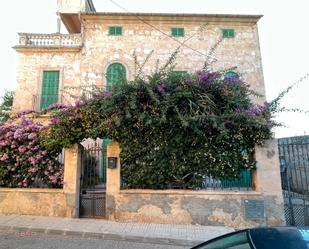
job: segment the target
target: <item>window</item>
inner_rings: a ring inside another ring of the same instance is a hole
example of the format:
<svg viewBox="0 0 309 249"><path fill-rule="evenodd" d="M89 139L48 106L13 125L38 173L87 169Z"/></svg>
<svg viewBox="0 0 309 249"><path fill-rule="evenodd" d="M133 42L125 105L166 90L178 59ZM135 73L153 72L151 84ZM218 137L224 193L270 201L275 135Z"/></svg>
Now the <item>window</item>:
<svg viewBox="0 0 309 249"><path fill-rule="evenodd" d="M42 92L40 104L40 110L46 109L47 108L51 105L58 102L59 79L59 71L44 71L43 74L42 88Z"/></svg>
<svg viewBox="0 0 309 249"><path fill-rule="evenodd" d="M222 37L225 38L233 38L235 37L235 33L234 29L222 29Z"/></svg>
<svg viewBox="0 0 309 249"><path fill-rule="evenodd" d="M172 72L174 73L174 74L182 76L186 75L188 72L184 70L176 70Z"/></svg>
<svg viewBox="0 0 309 249"><path fill-rule="evenodd" d="M124 66L122 64L118 63L114 63L110 65L109 65L107 69L106 76L106 80L107 90L110 90L112 86L116 84L121 84L125 79L126 81L126 70Z"/></svg>
<svg viewBox="0 0 309 249"><path fill-rule="evenodd" d="M197 249L252 249L252 248L249 241L247 236L247 232L239 232L229 235L227 235L222 238L215 239L214 241L207 242L199 246L195 247Z"/></svg>
<svg viewBox="0 0 309 249"><path fill-rule="evenodd" d="M184 37L184 28L173 27L172 29L171 27L171 33L173 37Z"/></svg>
<svg viewBox="0 0 309 249"><path fill-rule="evenodd" d="M239 75L234 71L230 71L232 70L225 72L224 75L225 77L238 78L239 78Z"/></svg>
<svg viewBox="0 0 309 249"><path fill-rule="evenodd" d="M120 26L112 26L110 27L109 28L109 35L118 36L122 35L122 27Z"/></svg>

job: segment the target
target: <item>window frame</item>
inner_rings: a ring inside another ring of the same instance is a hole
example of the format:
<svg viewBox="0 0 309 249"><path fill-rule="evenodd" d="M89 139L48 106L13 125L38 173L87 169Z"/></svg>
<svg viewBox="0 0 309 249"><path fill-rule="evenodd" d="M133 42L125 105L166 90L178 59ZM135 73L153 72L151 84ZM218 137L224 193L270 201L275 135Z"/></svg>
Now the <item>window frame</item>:
<svg viewBox="0 0 309 249"><path fill-rule="evenodd" d="M174 37L184 37L185 35L185 29L182 27L172 27L171 30L171 36Z"/></svg>
<svg viewBox="0 0 309 249"><path fill-rule="evenodd" d="M121 65L122 66L124 70L124 76L126 81L128 78L128 71L126 65L118 61L115 61L110 63L106 66L105 71L106 76L105 79L105 87L107 91L110 91L113 85L121 83L122 82L110 82L109 77L110 73L109 75L108 69L109 70L111 66L116 65L114 66L119 65Z"/></svg>
<svg viewBox="0 0 309 249"><path fill-rule="evenodd" d="M224 28L222 29L221 30L222 34L222 38L235 38L236 36L236 34L235 29L229 28Z"/></svg>
<svg viewBox="0 0 309 249"><path fill-rule="evenodd" d="M41 74L39 86L41 86L37 89L39 89L39 98L37 104L37 109L41 111L49 107L50 105L61 102L62 101L60 93L60 90L62 86L62 80L61 82L62 76L61 78L62 72L63 71L58 68L49 68L47 69L43 69ZM44 75L45 73L49 73L51 72L56 72L58 73L58 77L57 96L57 101L54 102L43 108L42 106L43 104L43 90L44 78L45 80Z"/></svg>
<svg viewBox="0 0 309 249"><path fill-rule="evenodd" d="M255 248L252 241L250 234L250 230L248 229L243 229L245 230L241 230L226 234L209 240L196 246L190 249L204 249L205 246L211 245L211 243L214 243L218 241L223 240L226 238L231 237L237 234L244 233L245 231L248 243L251 248L251 249L255 249Z"/></svg>
<svg viewBox="0 0 309 249"><path fill-rule="evenodd" d="M108 26L108 35L111 36L122 36L123 34L123 27L121 26ZM121 32L118 32L119 31Z"/></svg>

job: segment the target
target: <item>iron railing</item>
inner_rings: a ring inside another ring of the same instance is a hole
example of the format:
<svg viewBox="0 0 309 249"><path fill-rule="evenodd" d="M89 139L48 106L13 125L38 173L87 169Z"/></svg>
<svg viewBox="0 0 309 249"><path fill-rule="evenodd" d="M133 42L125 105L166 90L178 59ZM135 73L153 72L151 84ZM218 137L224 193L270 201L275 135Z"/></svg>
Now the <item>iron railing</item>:
<svg viewBox="0 0 309 249"><path fill-rule="evenodd" d="M221 180L211 176L197 176L199 179L202 178L202 180L200 184L196 186L192 187L186 183L186 177L193 177L190 173L182 179L173 179L166 185L164 189L180 189L203 190L211 190L234 191L251 191L255 188L252 179L252 170L243 170L239 175L239 177L232 178L228 178ZM142 189L146 187L137 185L133 186L129 186L123 178L121 184L122 189Z"/></svg>

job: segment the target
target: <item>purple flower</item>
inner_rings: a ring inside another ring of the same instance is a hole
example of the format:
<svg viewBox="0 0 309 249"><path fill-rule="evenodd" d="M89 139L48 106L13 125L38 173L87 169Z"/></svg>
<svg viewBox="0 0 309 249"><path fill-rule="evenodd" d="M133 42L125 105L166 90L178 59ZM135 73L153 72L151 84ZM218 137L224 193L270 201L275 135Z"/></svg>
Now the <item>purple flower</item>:
<svg viewBox="0 0 309 249"><path fill-rule="evenodd" d="M208 71L204 72L199 71L196 73L199 79L201 86L208 87L212 85L217 82L218 79L220 79L221 75L219 72L212 72Z"/></svg>
<svg viewBox="0 0 309 249"><path fill-rule="evenodd" d="M22 110L24 111L20 111L16 113L17 117L21 117L21 116L29 114L35 112L32 110Z"/></svg>
<svg viewBox="0 0 309 249"><path fill-rule="evenodd" d="M247 115L250 117L252 117L256 115L258 115L262 113L268 108L268 104L266 103L263 104L265 105L259 105L253 106L247 111Z"/></svg>
<svg viewBox="0 0 309 249"><path fill-rule="evenodd" d="M36 133L33 133L33 132L29 134L28 137L29 140L33 140L37 137Z"/></svg>
<svg viewBox="0 0 309 249"><path fill-rule="evenodd" d="M100 94L100 97L106 98L111 97L111 93L108 91L104 91L104 92Z"/></svg>
<svg viewBox="0 0 309 249"><path fill-rule="evenodd" d="M59 123L59 118L58 117L54 117L50 119L50 125L55 125Z"/></svg>
<svg viewBox="0 0 309 249"><path fill-rule="evenodd" d="M76 100L75 103L75 107L82 107L85 103L81 100Z"/></svg>
<svg viewBox="0 0 309 249"><path fill-rule="evenodd" d="M157 88L157 91L162 94L163 93L165 93L165 88L161 85L160 84Z"/></svg>
<svg viewBox="0 0 309 249"><path fill-rule="evenodd" d="M63 109L67 109L69 106L63 103L55 103L51 105L46 109L48 111L56 109L59 110Z"/></svg>

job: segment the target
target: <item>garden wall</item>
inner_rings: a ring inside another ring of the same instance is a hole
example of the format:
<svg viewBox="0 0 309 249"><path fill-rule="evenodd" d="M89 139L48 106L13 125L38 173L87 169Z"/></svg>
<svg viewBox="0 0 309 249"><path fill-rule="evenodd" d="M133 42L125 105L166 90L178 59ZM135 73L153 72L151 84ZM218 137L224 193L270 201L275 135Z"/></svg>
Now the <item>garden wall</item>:
<svg viewBox="0 0 309 249"><path fill-rule="evenodd" d="M262 225L276 225L283 224L282 210L282 201L275 196L264 197L261 193L255 192L234 192L212 191L169 190L123 190L118 194L108 199L114 204L114 211L111 215L114 219L124 221L183 224L216 225L240 228ZM245 207L246 203L257 201L264 204L264 213L258 218L249 218Z"/></svg>
<svg viewBox="0 0 309 249"><path fill-rule="evenodd" d="M0 214L18 214L29 215L52 216L57 216L64 217L71 213L70 201L70 197L64 193L63 189L32 189L0 188Z"/></svg>
<svg viewBox="0 0 309 249"><path fill-rule="evenodd" d="M107 169L107 201L106 205L107 219L114 220L136 222L145 222L164 223L187 224L212 225L229 226L237 229L262 225L281 225L285 224L280 176L277 149L275 140L266 142L265 146L256 148L257 169L254 177L255 191L223 191L201 190L143 190L139 189L131 190L120 190L120 165L119 161L116 169ZM107 157L119 157L120 147L114 142L108 146L107 153Z"/></svg>
<svg viewBox="0 0 309 249"><path fill-rule="evenodd" d="M80 160L81 150L80 146L76 145L71 148L65 149L64 176L63 189L28 188L0 188L0 214L34 215L45 216L76 217L75 218L79 217L79 190Z"/></svg>

